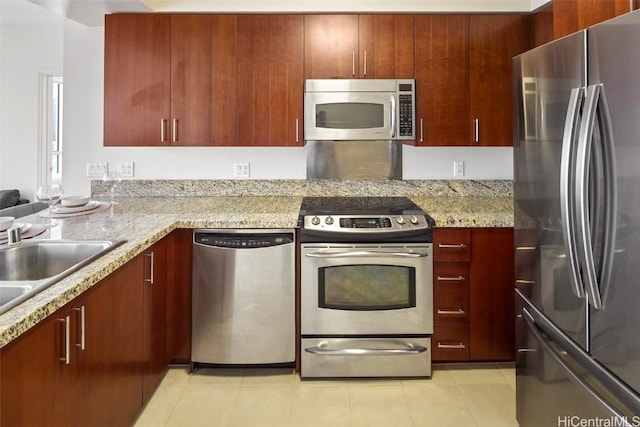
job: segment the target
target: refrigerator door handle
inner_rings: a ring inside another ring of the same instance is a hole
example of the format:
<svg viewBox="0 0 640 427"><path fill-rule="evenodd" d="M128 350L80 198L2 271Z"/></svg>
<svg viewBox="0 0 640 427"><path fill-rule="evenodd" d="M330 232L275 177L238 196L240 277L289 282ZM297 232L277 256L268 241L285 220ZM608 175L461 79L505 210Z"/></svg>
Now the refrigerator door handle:
<svg viewBox="0 0 640 427"><path fill-rule="evenodd" d="M580 129L579 141L577 151L576 183L575 197L576 203L578 236L582 267L583 277L585 281L590 305L596 309L603 309L603 296L608 288L612 270L615 235L616 196L615 191L615 160L613 150L613 140L609 113L603 86L599 84L589 86L587 90L583 120ZM600 127L602 146L602 156L604 180L604 194L592 194L597 201L599 195L604 196L604 215L601 220L597 215L595 220L603 223L594 225L603 226L603 242L599 263L601 271L597 271L594 253L589 206L589 197L590 191L601 191L596 188L590 188L590 166L595 122L597 121Z"/></svg>
<svg viewBox="0 0 640 427"><path fill-rule="evenodd" d="M564 128L562 144L560 184L561 221L564 244L571 277L572 291L579 298L585 298L585 287L580 274L575 231L576 217L575 206L572 202L575 198L572 180L575 170L576 149L579 131L581 109L584 98L584 88L578 87L571 90Z"/></svg>
<svg viewBox="0 0 640 427"><path fill-rule="evenodd" d="M623 421L626 418L613 407L589 384L583 381L578 373L567 363L559 352L550 344L549 340L544 336L535 323L534 317L523 306L522 310L523 316L530 330L536 339L544 349L548 353L565 369L565 372L596 400L614 416Z"/></svg>

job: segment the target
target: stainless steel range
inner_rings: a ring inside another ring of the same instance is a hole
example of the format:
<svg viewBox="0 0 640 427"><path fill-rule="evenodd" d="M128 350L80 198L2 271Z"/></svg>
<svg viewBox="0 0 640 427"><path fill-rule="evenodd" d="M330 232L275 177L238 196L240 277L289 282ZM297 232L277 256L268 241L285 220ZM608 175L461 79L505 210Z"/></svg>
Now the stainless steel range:
<svg viewBox="0 0 640 427"><path fill-rule="evenodd" d="M402 197L368 198L349 197L316 197L304 199L300 215L301 239L301 372L302 378L317 377L382 377L431 376L430 336L433 332L432 285L432 234L433 220L409 199Z"/></svg>

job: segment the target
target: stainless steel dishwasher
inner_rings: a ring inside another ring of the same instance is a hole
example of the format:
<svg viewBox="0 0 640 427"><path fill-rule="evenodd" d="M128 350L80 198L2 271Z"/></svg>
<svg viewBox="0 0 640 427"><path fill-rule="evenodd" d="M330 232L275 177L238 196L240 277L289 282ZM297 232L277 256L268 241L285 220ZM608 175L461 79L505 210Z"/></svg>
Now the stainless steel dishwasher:
<svg viewBox="0 0 640 427"><path fill-rule="evenodd" d="M295 246L293 229L247 229L229 230L195 229L193 237L192 349L192 362L214 364L274 364L293 363L295 356Z"/></svg>

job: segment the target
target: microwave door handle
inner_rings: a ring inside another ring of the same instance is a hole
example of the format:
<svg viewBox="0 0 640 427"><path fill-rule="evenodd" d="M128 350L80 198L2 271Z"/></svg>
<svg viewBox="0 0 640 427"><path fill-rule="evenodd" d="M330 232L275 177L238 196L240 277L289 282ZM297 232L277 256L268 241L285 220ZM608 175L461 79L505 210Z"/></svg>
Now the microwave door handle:
<svg viewBox="0 0 640 427"><path fill-rule="evenodd" d="M390 126L391 130L390 134L391 138L395 138L396 134L396 123L395 125L396 119L395 97L396 96L392 96L391 98L390 107Z"/></svg>

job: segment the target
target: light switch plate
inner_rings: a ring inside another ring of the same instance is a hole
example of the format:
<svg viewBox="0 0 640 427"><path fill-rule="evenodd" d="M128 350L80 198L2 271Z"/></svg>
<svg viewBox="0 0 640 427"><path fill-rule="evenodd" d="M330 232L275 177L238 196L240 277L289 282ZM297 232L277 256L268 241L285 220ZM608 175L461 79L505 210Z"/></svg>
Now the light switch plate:
<svg viewBox="0 0 640 427"><path fill-rule="evenodd" d="M454 161L453 163L454 171L453 175L456 176L464 176L465 172L464 171L464 161Z"/></svg>
<svg viewBox="0 0 640 427"><path fill-rule="evenodd" d="M97 162L90 162L86 164L86 173L88 177L102 177L107 171L107 163Z"/></svg>

